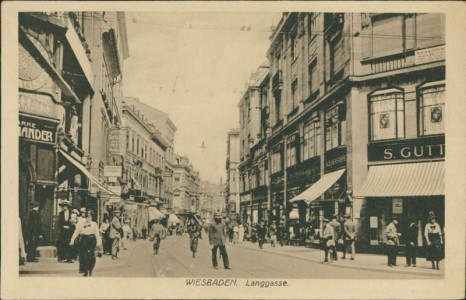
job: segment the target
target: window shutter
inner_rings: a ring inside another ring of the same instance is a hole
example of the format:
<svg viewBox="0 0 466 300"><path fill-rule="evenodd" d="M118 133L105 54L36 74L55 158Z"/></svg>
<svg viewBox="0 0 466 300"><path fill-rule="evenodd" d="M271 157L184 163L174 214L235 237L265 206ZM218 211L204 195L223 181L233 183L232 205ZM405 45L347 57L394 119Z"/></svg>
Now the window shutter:
<svg viewBox="0 0 466 300"><path fill-rule="evenodd" d="M380 57L398 53L401 53L403 50L403 16L397 16L393 17L385 17L378 19L372 20L373 30L373 49L374 57Z"/></svg>
<svg viewBox="0 0 466 300"><path fill-rule="evenodd" d="M416 35L417 49L425 48L445 44L445 16L442 14L418 14L416 17L416 27L417 33Z"/></svg>

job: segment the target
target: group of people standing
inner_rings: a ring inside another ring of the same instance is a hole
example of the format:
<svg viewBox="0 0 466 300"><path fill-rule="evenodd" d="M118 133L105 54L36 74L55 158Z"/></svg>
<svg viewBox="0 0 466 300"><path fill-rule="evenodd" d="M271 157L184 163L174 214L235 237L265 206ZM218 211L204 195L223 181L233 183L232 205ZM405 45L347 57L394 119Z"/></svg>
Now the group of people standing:
<svg viewBox="0 0 466 300"><path fill-rule="evenodd" d="M273 221L271 225L267 226L265 222L262 221L252 226L251 235L251 240L254 245L257 241L260 249L262 249L264 244L269 240L272 247L274 247L279 243L282 247L287 239L287 234L285 224L282 219L277 226L276 221Z"/></svg>
<svg viewBox="0 0 466 300"><path fill-rule="evenodd" d="M331 263L338 260L337 245L340 249L341 247L342 255L341 259L346 259L346 254L349 250L351 260L355 260L355 249L356 231L355 226L349 214L345 214L343 222L338 221L338 215L333 215L331 221L325 218L323 220L323 232L321 236L321 239L323 243L324 255L324 261L321 263Z"/></svg>
<svg viewBox="0 0 466 300"><path fill-rule="evenodd" d="M443 258L443 247L444 241L440 225L436 222L437 218L433 212L430 211L428 221L424 230L424 237L427 245L426 260L432 262L432 269L440 269L439 263ZM406 267L416 267L417 257L417 253L419 234L418 217L413 217L408 221L409 225L404 236L406 260ZM398 217L393 217L390 224L386 227L387 247L388 266L391 267L397 266L396 261L400 244L400 239L402 238L402 234L398 232L397 226L398 224Z"/></svg>
<svg viewBox="0 0 466 300"><path fill-rule="evenodd" d="M227 231L228 239L229 237L229 242L234 244L238 243L242 243L244 241L245 229L243 225L241 224L238 225L230 226L225 227Z"/></svg>

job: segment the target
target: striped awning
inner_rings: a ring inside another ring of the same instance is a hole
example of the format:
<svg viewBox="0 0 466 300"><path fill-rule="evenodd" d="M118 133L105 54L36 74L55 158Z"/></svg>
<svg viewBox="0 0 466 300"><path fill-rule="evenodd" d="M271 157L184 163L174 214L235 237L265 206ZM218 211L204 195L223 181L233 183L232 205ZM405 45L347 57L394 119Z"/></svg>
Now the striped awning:
<svg viewBox="0 0 466 300"><path fill-rule="evenodd" d="M303 192L290 200L292 202L303 200L307 202L308 204L320 197L323 194L338 181L345 171L345 168L340 170L336 171L326 174L320 179L316 182L313 185Z"/></svg>
<svg viewBox="0 0 466 300"><path fill-rule="evenodd" d="M88 177L88 179L98 186L102 193L106 193L111 195L115 195L115 193L111 191L107 188L100 182L98 180L89 170L87 170L85 166L80 162L79 162L61 149L59 149L59 153L64 157L72 164L79 169L82 173Z"/></svg>
<svg viewBox="0 0 466 300"><path fill-rule="evenodd" d="M433 196L444 195L444 161L432 162L414 163L370 166L368 174L364 184L357 196L362 197L387 197L410 196Z"/></svg>

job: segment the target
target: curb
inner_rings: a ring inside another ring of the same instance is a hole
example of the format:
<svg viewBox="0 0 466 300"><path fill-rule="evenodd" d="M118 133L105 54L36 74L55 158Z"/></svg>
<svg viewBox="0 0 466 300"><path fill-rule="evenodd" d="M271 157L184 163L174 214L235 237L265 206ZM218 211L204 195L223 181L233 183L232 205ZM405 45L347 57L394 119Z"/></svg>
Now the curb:
<svg viewBox="0 0 466 300"><path fill-rule="evenodd" d="M352 269L358 269L367 271L388 273L393 274L408 274L424 276L431 277L443 277L446 275L443 273L436 274L411 271L408 270L404 271L400 271L393 269L389 269L374 267L359 266L355 265L353 266L349 265L333 264L328 264L328 266L332 267ZM241 248L248 249L261 252L266 252L272 254L284 256L292 258L299 259L315 263L320 265L322 262L322 260L309 258L281 252L281 253L276 252L266 249L250 248L246 246L240 246L237 244L230 244L230 245Z"/></svg>

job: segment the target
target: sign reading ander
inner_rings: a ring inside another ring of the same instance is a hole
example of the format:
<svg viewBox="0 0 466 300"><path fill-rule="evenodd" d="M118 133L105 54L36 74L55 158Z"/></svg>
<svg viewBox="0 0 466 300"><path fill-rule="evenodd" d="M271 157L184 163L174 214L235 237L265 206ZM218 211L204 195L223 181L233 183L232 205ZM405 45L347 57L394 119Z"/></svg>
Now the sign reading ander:
<svg viewBox="0 0 466 300"><path fill-rule="evenodd" d="M21 114L19 114L19 122L20 136L21 138L33 141L48 143L52 144L56 143L56 131L57 123L34 117Z"/></svg>

